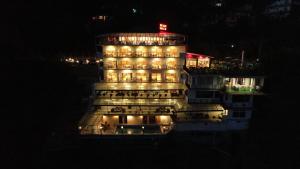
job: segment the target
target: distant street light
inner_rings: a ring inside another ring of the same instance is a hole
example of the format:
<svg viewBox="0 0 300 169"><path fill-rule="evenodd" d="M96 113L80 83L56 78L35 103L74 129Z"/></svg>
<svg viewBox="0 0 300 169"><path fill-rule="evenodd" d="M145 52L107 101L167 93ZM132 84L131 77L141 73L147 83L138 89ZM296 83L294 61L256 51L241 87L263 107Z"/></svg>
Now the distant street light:
<svg viewBox="0 0 300 169"><path fill-rule="evenodd" d="M134 7L132 10L134 14L137 12L137 11Z"/></svg>

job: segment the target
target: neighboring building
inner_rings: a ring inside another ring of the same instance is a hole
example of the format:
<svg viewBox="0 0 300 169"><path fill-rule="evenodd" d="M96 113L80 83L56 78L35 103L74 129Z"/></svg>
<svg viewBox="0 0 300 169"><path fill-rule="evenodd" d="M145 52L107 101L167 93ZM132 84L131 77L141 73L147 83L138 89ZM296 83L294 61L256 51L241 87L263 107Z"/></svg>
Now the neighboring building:
<svg viewBox="0 0 300 169"><path fill-rule="evenodd" d="M190 58L187 54L187 64L185 70L188 77L185 84L188 86L187 99L189 104L205 104L209 103L220 104L227 110L226 114L227 116L222 121L222 126L216 130L240 130L248 128L248 122L251 117L253 108L253 99L255 95L261 95L264 82L264 76L255 68L222 67L222 65L216 65L204 68L202 63L210 60L209 56L199 55L193 55ZM196 59L199 64L195 67L193 63ZM193 67L189 66L192 62ZM225 64L222 61L221 64Z"/></svg>
<svg viewBox="0 0 300 169"><path fill-rule="evenodd" d="M300 1L298 0L272 0L268 6L266 7L265 14L266 15L273 18L284 18L289 16L295 13L299 14L298 10L300 9Z"/></svg>
<svg viewBox="0 0 300 169"><path fill-rule="evenodd" d="M99 83L94 84L89 111L82 119L79 125L80 135L106 135L110 136L119 135L164 135L170 132L181 133L193 131L226 131L246 129L248 122L251 116L253 95L261 94L261 89L263 85L263 76L251 74L247 70L239 69L235 74L231 74L232 69L223 69L218 65L211 66L211 57L204 55L190 53L186 53L186 38L182 35L171 33L116 33L99 36L97 42L97 47L103 60L103 77Z"/></svg>

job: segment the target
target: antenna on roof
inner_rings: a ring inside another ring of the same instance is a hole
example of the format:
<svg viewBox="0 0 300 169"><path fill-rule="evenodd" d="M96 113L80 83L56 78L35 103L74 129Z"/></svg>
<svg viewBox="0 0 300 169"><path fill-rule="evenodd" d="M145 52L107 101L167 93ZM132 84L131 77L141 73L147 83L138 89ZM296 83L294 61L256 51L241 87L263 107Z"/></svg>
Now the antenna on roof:
<svg viewBox="0 0 300 169"><path fill-rule="evenodd" d="M241 62L241 67L243 67L244 57L244 55L245 51L243 50L242 49Z"/></svg>

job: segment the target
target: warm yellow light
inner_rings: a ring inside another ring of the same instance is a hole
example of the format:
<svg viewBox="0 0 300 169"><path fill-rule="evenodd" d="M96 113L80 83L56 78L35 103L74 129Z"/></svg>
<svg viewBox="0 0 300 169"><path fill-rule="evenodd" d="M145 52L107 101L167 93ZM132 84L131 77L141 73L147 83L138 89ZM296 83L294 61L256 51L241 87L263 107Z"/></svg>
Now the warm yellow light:
<svg viewBox="0 0 300 169"><path fill-rule="evenodd" d="M115 118L115 119L119 117L116 115L112 117Z"/></svg>
<svg viewBox="0 0 300 169"><path fill-rule="evenodd" d="M168 62L172 61L176 61L176 59L174 58L167 58L166 61Z"/></svg>
<svg viewBox="0 0 300 169"><path fill-rule="evenodd" d="M134 117L130 115L128 115L127 118L127 120L132 120Z"/></svg>
<svg viewBox="0 0 300 169"><path fill-rule="evenodd" d="M109 73L115 72L115 70L107 70L108 74Z"/></svg>
<svg viewBox="0 0 300 169"><path fill-rule="evenodd" d="M153 46L151 50L153 51L157 50L161 50L162 49L156 46Z"/></svg>
<svg viewBox="0 0 300 169"><path fill-rule="evenodd" d="M125 85L126 90L127 89L131 89L131 85Z"/></svg>
<svg viewBox="0 0 300 169"><path fill-rule="evenodd" d="M113 58L107 58L104 60L111 61L115 61L117 59Z"/></svg>
<svg viewBox="0 0 300 169"><path fill-rule="evenodd" d="M163 116L160 116L161 121L164 121L168 119L168 116L161 115Z"/></svg>
<svg viewBox="0 0 300 169"><path fill-rule="evenodd" d="M172 46L170 47L169 48L168 46L167 51L176 50L176 47Z"/></svg>
<svg viewBox="0 0 300 169"><path fill-rule="evenodd" d="M122 49L120 50L127 50L131 51L131 47L129 46L125 46L121 47Z"/></svg>
<svg viewBox="0 0 300 169"><path fill-rule="evenodd" d="M144 70L137 70L138 73L144 73L146 71Z"/></svg>
<svg viewBox="0 0 300 169"><path fill-rule="evenodd" d="M133 71L131 70L123 70L123 73L131 73Z"/></svg>
<svg viewBox="0 0 300 169"><path fill-rule="evenodd" d="M170 73L175 73L177 71L173 70L168 70L165 72Z"/></svg>
<svg viewBox="0 0 300 169"><path fill-rule="evenodd" d="M80 130L83 128L80 126L77 128Z"/></svg>
<svg viewBox="0 0 300 169"><path fill-rule="evenodd" d="M143 46L140 46L136 48L136 51L145 51L147 49Z"/></svg>
<svg viewBox="0 0 300 169"><path fill-rule="evenodd" d="M113 46L107 46L106 49L106 51L115 51L117 49Z"/></svg>
<svg viewBox="0 0 300 169"><path fill-rule="evenodd" d="M228 116L226 115L228 115L228 110L224 110L224 115Z"/></svg>

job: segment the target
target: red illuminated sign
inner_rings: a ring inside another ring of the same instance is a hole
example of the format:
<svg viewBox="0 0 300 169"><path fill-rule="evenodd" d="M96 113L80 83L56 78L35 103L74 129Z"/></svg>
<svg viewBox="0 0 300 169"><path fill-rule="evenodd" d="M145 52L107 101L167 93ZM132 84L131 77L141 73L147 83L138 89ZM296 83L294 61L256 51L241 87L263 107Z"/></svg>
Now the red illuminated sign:
<svg viewBox="0 0 300 169"><path fill-rule="evenodd" d="M198 59L208 58L208 56L199 54L191 53L186 53L186 58L200 58Z"/></svg>
<svg viewBox="0 0 300 169"><path fill-rule="evenodd" d="M167 25L165 24L160 23L159 26L159 30L162 31L167 31Z"/></svg>

